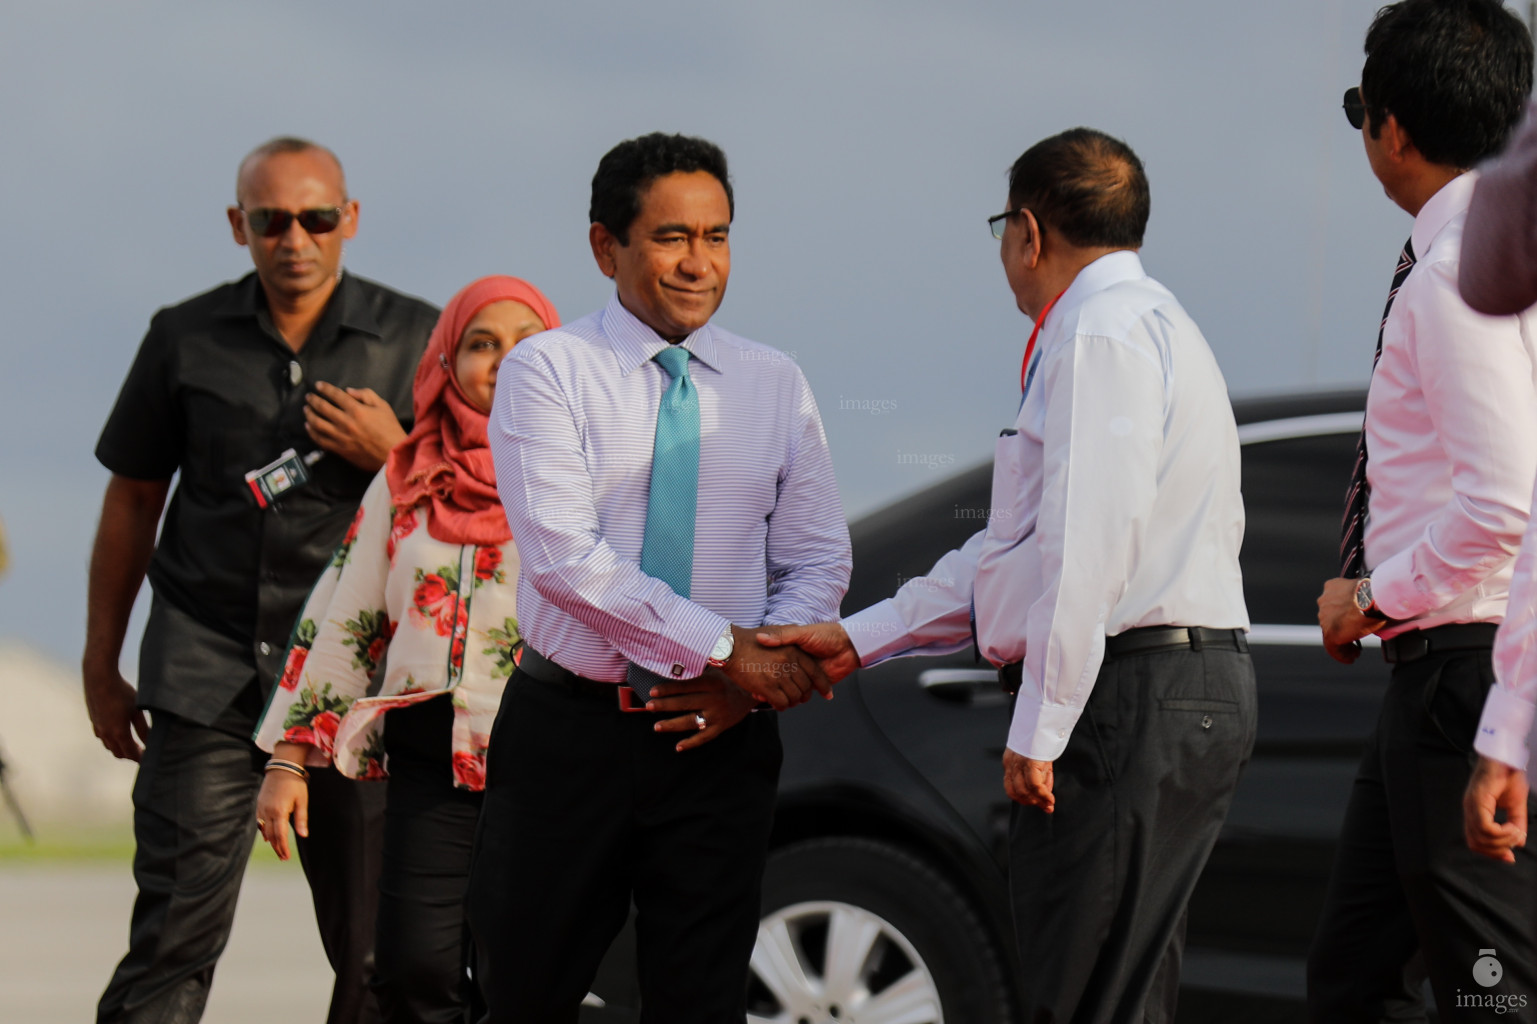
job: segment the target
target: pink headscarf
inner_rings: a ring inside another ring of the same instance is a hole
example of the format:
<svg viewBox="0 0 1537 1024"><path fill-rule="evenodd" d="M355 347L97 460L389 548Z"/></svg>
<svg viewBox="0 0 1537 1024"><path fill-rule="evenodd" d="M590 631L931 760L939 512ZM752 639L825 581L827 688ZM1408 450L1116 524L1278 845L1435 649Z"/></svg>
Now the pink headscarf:
<svg viewBox="0 0 1537 1024"><path fill-rule="evenodd" d="M561 325L555 308L536 287L518 278L497 275L481 278L464 287L447 303L432 333L413 381L414 425L410 435L390 452L385 471L393 505L402 511L430 501L428 523L430 536L449 544L502 545L512 537L496 488L494 466L487 435L488 416L468 400L452 369L461 335L476 315L489 304L508 299L529 305L548 330Z"/></svg>

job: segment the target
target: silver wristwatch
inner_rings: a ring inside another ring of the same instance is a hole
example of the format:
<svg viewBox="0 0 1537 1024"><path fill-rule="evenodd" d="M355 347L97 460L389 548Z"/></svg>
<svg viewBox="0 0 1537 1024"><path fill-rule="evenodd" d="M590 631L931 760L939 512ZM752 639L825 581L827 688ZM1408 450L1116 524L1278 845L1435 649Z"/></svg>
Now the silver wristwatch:
<svg viewBox="0 0 1537 1024"><path fill-rule="evenodd" d="M709 666L719 668L723 667L733 654L734 650L734 634L729 624L725 631L715 644L707 660Z"/></svg>

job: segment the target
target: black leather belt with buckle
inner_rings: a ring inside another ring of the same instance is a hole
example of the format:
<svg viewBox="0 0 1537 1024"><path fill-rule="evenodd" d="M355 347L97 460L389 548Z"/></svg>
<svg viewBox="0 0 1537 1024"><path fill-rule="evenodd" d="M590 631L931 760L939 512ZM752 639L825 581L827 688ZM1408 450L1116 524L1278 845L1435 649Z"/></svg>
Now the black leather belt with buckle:
<svg viewBox="0 0 1537 1024"><path fill-rule="evenodd" d="M1246 631L1236 629L1212 629L1204 627L1182 627L1154 626L1131 629L1106 639L1105 658L1110 659L1137 654L1157 653L1165 651L1215 649L1243 652L1249 651ZM1011 695L1017 693L1022 680L1022 662L1015 662L999 667L999 684L1005 692Z"/></svg>
<svg viewBox="0 0 1537 1024"><path fill-rule="evenodd" d="M1465 650L1484 650L1492 648L1498 628L1494 623L1446 624L1422 630L1410 630L1382 641L1382 653L1387 663L1398 664L1417 661L1430 655Z"/></svg>
<svg viewBox="0 0 1537 1024"><path fill-rule="evenodd" d="M568 670L540 654L525 643L518 664L519 669L536 680L565 690L579 696L596 700L615 701L622 712L646 712L645 704L629 685L588 679Z"/></svg>

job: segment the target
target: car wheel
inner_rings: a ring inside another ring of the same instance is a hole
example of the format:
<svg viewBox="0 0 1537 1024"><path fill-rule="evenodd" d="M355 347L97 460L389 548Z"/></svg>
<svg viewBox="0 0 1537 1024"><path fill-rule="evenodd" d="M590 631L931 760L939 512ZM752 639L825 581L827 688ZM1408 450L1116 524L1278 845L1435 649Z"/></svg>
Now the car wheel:
<svg viewBox="0 0 1537 1024"><path fill-rule="evenodd" d="M999 953L981 922L955 887L926 863L902 849L883 842L853 838L831 838L793 844L770 855L764 878L762 916L749 974L748 1017L751 1024L998 1024L1009 1020L1008 997Z"/></svg>

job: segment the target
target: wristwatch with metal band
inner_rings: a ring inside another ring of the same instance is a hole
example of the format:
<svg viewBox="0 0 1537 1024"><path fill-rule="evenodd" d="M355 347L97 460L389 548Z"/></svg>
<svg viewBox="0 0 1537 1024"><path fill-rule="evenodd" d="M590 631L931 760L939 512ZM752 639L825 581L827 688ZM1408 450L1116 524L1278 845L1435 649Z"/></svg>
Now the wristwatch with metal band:
<svg viewBox="0 0 1537 1024"><path fill-rule="evenodd" d="M707 660L709 666L719 668L723 667L730 658L734 650L734 633L729 625L723 634L716 642Z"/></svg>

